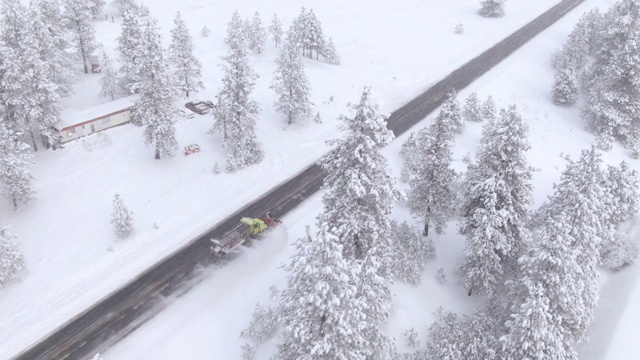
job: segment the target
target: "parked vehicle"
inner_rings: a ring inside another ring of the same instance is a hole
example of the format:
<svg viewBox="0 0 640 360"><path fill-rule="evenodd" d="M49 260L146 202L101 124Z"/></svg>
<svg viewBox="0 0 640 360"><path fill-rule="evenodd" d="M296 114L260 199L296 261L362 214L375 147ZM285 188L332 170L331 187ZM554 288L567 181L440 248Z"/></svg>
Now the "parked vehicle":
<svg viewBox="0 0 640 360"><path fill-rule="evenodd" d="M186 102L185 107L194 112L201 115L207 114L210 110L214 108L214 104L210 101L195 100L195 101Z"/></svg>

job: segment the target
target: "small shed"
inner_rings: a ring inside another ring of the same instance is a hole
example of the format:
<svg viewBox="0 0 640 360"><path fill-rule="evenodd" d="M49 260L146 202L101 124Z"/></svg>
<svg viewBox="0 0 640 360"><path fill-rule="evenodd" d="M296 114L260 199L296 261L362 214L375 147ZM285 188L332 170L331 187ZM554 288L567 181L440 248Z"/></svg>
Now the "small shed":
<svg viewBox="0 0 640 360"><path fill-rule="evenodd" d="M65 110L61 115L62 123L61 127L58 131L61 143L64 143L94 133L116 126L130 122L132 106L139 97L139 95L133 95L84 110L72 109Z"/></svg>

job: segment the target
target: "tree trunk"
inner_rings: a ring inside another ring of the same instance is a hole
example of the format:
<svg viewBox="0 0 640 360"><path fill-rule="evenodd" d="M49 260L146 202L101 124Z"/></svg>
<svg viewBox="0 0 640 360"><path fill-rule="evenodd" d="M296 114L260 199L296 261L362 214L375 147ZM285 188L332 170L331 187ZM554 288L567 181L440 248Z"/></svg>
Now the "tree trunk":
<svg viewBox="0 0 640 360"><path fill-rule="evenodd" d="M14 210L18 210L18 206L17 199L15 195L12 196L12 201L14 208Z"/></svg>
<svg viewBox="0 0 640 360"><path fill-rule="evenodd" d="M37 152L38 150L37 144L36 143L35 136L32 129L29 129L30 135L32 142L34 150L35 151Z"/></svg>
<svg viewBox="0 0 640 360"><path fill-rule="evenodd" d="M155 158L155 159L159 159L161 158L160 153L158 146L159 145L156 145Z"/></svg>
<svg viewBox="0 0 640 360"><path fill-rule="evenodd" d="M188 99L189 95L189 89L187 76L185 74L185 86L186 96Z"/></svg>
<svg viewBox="0 0 640 360"><path fill-rule="evenodd" d="M84 41L81 35L79 35L80 46L80 50L84 68L84 73L86 74L88 73L87 58L85 49L84 45Z"/></svg>

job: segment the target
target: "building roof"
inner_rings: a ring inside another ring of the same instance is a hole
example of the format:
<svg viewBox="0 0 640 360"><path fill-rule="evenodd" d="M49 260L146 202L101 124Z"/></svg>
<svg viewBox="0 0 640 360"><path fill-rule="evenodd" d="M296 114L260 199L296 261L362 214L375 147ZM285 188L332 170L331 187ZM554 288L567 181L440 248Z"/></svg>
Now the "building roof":
<svg viewBox="0 0 640 360"><path fill-rule="evenodd" d="M122 98L87 109L82 110L76 109L70 109L64 110L61 114L61 122L58 127L61 129L72 127L95 121L100 119L129 109L139 97L139 94L135 94Z"/></svg>

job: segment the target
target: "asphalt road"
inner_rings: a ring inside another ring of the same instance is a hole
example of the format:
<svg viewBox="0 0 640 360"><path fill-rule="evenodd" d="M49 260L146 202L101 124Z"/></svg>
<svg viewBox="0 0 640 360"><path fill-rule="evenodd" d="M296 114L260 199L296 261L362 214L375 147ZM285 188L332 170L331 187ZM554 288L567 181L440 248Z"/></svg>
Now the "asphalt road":
<svg viewBox="0 0 640 360"><path fill-rule="evenodd" d="M194 286L199 278L194 275L200 269L216 262L230 260L212 258L209 252L210 238L218 238L236 226L241 216L261 217L270 209L275 217L281 217L321 188L325 173L318 165L312 165L267 193L259 199L220 222L189 244L164 259L120 289L100 301L24 351L15 358L22 360L47 359L78 359L91 356L99 349L103 349L117 342L139 327L165 307L167 296L178 296ZM433 112L444 100L447 93L454 89L458 91L466 87L520 47L585 0L564 0L514 33L452 73L416 98L392 113L388 121L388 127L398 136Z"/></svg>

